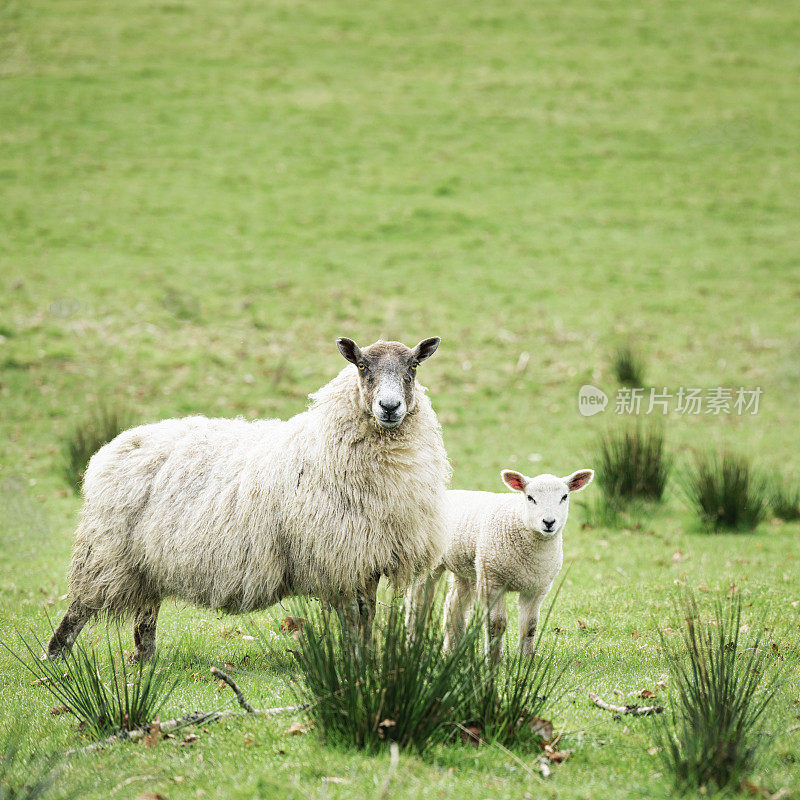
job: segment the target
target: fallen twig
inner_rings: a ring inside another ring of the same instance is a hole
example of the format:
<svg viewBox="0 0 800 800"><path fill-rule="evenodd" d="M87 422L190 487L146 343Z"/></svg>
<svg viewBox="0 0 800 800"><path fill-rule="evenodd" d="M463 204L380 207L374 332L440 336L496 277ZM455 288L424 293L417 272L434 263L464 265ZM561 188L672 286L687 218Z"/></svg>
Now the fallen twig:
<svg viewBox="0 0 800 800"><path fill-rule="evenodd" d="M203 724L234 716L239 716L242 712L235 710L227 710L223 711L205 711L193 712L180 717L160 722L160 733L169 733L184 727ZM97 751L109 745L124 741L138 741L144 738L150 731L150 725L128 731L122 731L98 742L79 748L68 751L65 756L70 756ZM304 709L305 705L295 705L260 709L252 709L249 713L258 716L269 716L281 713L295 712Z"/></svg>
<svg viewBox="0 0 800 800"><path fill-rule="evenodd" d="M252 714L254 713L254 709L246 700L241 690L232 678L228 674L214 666L212 666L209 671L228 685L233 690L240 705L247 713Z"/></svg>
<svg viewBox="0 0 800 800"><path fill-rule="evenodd" d="M660 705L646 706L641 706L630 704L620 705L608 703L600 698L595 692L589 692L589 698L596 706L613 714L620 715L647 716L664 712L664 707Z"/></svg>

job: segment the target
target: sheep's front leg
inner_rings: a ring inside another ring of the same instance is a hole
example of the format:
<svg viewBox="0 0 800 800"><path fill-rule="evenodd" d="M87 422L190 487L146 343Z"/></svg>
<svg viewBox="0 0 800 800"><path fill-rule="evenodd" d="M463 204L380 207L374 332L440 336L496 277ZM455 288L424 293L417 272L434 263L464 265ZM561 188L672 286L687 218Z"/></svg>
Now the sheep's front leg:
<svg viewBox="0 0 800 800"><path fill-rule="evenodd" d="M502 655L502 643L507 624L507 617L505 599L505 591L503 586L482 581L481 597L487 617L486 644L486 652L491 662L496 663Z"/></svg>
<svg viewBox="0 0 800 800"><path fill-rule="evenodd" d="M372 631L377 603L377 592L380 579L380 573L368 581L363 590L359 592L357 596L358 614L358 631L362 641L367 642L371 641L372 635Z"/></svg>
<svg viewBox="0 0 800 800"><path fill-rule="evenodd" d="M131 659L135 661L152 659L156 650L156 633L157 621L160 605L155 605L150 607L139 609L136 613L134 625L134 636L135 650Z"/></svg>
<svg viewBox="0 0 800 800"><path fill-rule="evenodd" d="M540 609L545 593L529 594L521 593L519 597L519 651L522 656L532 657L535 650L535 641Z"/></svg>
<svg viewBox="0 0 800 800"><path fill-rule="evenodd" d="M473 604L474 593L472 584L467 580L454 574L451 577L451 585L445 600L444 609L444 647L446 651L451 652L463 636L466 625L466 621Z"/></svg>

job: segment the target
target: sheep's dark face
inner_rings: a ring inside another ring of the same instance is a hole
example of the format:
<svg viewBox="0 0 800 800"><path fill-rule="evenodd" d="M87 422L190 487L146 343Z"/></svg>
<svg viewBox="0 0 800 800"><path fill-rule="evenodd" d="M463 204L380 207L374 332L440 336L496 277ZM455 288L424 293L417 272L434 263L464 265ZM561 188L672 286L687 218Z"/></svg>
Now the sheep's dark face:
<svg viewBox="0 0 800 800"><path fill-rule="evenodd" d="M361 350L353 340L342 337L336 341L342 355L358 368L360 394L365 408L383 429L395 429L402 423L409 411L413 409L416 369L419 363L433 355L441 340L437 337L425 339L412 349L399 342L388 342L380 341Z"/></svg>

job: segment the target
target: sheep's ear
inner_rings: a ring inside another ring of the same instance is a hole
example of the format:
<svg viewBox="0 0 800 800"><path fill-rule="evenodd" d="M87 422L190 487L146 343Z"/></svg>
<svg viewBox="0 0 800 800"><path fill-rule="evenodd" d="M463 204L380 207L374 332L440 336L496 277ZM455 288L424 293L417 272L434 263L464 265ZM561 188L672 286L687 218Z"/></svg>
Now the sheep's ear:
<svg viewBox="0 0 800 800"><path fill-rule="evenodd" d="M562 479L567 483L570 492L580 491L588 485L593 479L594 475L594 471L590 469L582 469Z"/></svg>
<svg viewBox="0 0 800 800"><path fill-rule="evenodd" d="M501 478L508 487L516 491L524 492L525 490L526 478L521 473L511 470L506 469L501 471Z"/></svg>
<svg viewBox="0 0 800 800"><path fill-rule="evenodd" d="M418 363L424 361L435 353L441 341L440 337L432 337L423 340L416 345L412 352L414 360Z"/></svg>
<svg viewBox="0 0 800 800"><path fill-rule="evenodd" d="M355 364L358 364L362 357L361 351L355 341L346 337L339 337L336 342L339 350L345 359Z"/></svg>

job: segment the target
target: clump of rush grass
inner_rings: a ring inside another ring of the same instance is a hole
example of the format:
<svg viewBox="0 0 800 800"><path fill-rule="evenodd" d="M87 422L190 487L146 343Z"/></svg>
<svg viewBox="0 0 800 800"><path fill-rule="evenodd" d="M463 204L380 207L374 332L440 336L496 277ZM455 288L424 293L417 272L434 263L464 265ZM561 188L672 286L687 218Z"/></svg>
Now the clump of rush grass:
<svg viewBox="0 0 800 800"><path fill-rule="evenodd" d="M795 521L800 520L800 486L785 479L779 479L772 488L770 499L770 506L775 517L785 521Z"/></svg>
<svg viewBox="0 0 800 800"><path fill-rule="evenodd" d="M293 651L299 668L299 676L289 684L302 703L306 703L309 718L327 743L349 745L372 752L390 742L421 752L456 735L473 685L468 656L483 637L479 619L469 624L464 637L451 654L444 651L440 612L435 605L417 614L411 630L407 629L402 602L395 600L379 607L371 641L365 642L341 621L339 614L327 606L301 601L299 615L306 620ZM269 649L275 646L262 636L261 641Z"/></svg>
<svg viewBox="0 0 800 800"><path fill-rule="evenodd" d="M662 647L670 664L671 701L668 712L660 716L657 725L663 763L679 791L711 792L728 788L738 790L746 777L752 773L772 737L762 735L759 727L780 684L781 670L772 670L769 649L762 644L762 626L753 626L753 635L743 635L741 597L715 604L709 619L703 620L694 595L688 593L675 603L684 620L679 641L674 645L660 630Z"/></svg>
<svg viewBox="0 0 800 800"><path fill-rule="evenodd" d="M595 459L596 480L611 508L632 500L661 501L672 466L672 458L665 449L664 432L658 428L637 428L608 432L599 439Z"/></svg>
<svg viewBox="0 0 800 800"><path fill-rule="evenodd" d="M612 365L613 371L619 382L623 385L631 387L640 387L644 385L644 362L640 355L633 350L628 346L618 347L613 356Z"/></svg>
<svg viewBox="0 0 800 800"><path fill-rule="evenodd" d="M86 468L91 457L100 447L114 439L117 435L131 426L131 419L128 411L105 408L98 408L77 425L63 442L63 474L75 494L80 492Z"/></svg>
<svg viewBox="0 0 800 800"><path fill-rule="evenodd" d="M584 526L591 528L602 528L639 530L643 528L647 512L646 504L640 501L624 501L615 497L609 497L602 494L586 501L581 500L577 501L582 513Z"/></svg>
<svg viewBox="0 0 800 800"><path fill-rule="evenodd" d="M709 530L752 530L765 518L767 511L767 485L765 480L757 475L747 458L724 452L721 456L715 454L697 454L693 464L687 467L680 484L687 503L698 515L703 525Z"/></svg>
<svg viewBox="0 0 800 800"><path fill-rule="evenodd" d="M37 800L47 794L57 781L63 765L61 756L55 752L43 751L38 743L28 751L25 743L29 736L26 724L18 721L0 733L0 800Z"/></svg>
<svg viewBox="0 0 800 800"><path fill-rule="evenodd" d="M539 625L533 657L524 656L509 647L498 665L492 666L485 657L481 648L474 648L468 655L467 662L473 674L473 688L465 711L466 729L488 741L506 747L530 748L538 746L552 737L552 724L548 721L553 707L571 687L564 677L573 659L559 653L557 646L557 636L551 631L547 634L549 617L558 594L558 591ZM549 640L543 641L545 634Z"/></svg>
<svg viewBox="0 0 800 800"><path fill-rule="evenodd" d="M81 727L92 737L102 738L121 731L130 731L147 726L157 715L177 685L178 679L171 679L164 659L158 653L148 662L131 663L123 648L121 637L118 630L116 637L107 636L106 646L99 651L76 643L57 660L40 659L39 653L46 652L45 644L34 635L31 641L19 635L23 650L19 654L6 645L6 649L40 682L43 687L79 721Z"/></svg>

